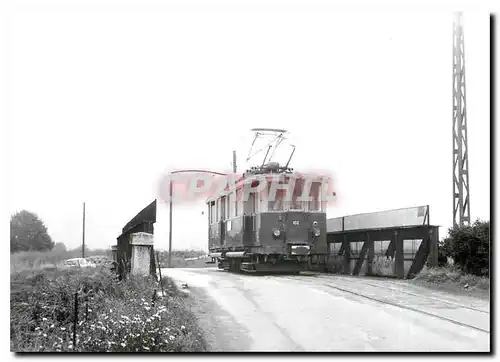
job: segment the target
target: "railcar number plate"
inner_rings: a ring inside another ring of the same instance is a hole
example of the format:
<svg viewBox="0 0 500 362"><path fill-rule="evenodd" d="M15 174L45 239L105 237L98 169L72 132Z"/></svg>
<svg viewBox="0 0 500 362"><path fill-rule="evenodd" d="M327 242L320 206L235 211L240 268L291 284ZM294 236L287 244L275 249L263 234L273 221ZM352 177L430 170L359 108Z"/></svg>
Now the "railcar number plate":
<svg viewBox="0 0 500 362"><path fill-rule="evenodd" d="M293 224L294 225L299 226L300 222L297 220L296 220L292 222Z"/></svg>

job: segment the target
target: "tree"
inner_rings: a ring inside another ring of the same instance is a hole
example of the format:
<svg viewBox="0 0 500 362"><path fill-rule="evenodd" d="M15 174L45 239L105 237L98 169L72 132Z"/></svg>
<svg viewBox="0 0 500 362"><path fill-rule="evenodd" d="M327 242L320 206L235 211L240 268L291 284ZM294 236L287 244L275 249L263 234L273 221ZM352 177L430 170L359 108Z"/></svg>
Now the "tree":
<svg viewBox="0 0 500 362"><path fill-rule="evenodd" d="M50 250L54 247L54 243L48 233L46 227L43 222L39 219L37 215L25 210L23 210L11 216L10 228L11 252L24 251L46 251Z"/></svg>
<svg viewBox="0 0 500 362"><path fill-rule="evenodd" d="M56 242L52 250L56 252L66 252L67 250L66 245L62 242Z"/></svg>
<svg viewBox="0 0 500 362"><path fill-rule="evenodd" d="M449 229L449 234L442 246L443 254L452 258L454 262L465 272L477 275L489 275L489 261L490 225L489 221L482 221L478 220L471 226L456 226Z"/></svg>

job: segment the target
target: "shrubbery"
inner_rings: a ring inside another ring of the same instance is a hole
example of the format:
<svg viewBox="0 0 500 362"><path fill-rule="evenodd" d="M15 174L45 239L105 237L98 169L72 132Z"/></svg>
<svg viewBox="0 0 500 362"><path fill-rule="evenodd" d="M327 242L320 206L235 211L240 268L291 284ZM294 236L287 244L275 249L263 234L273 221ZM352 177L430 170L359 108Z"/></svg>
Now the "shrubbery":
<svg viewBox="0 0 500 362"><path fill-rule="evenodd" d="M489 276L489 255L490 233L490 221L485 222L478 220L473 225L469 226L456 227L450 228L448 237L440 244L439 253L439 259L440 265L444 265L447 258L450 257L456 266L460 267L463 272L473 274L479 276Z"/></svg>
<svg viewBox="0 0 500 362"><path fill-rule="evenodd" d="M105 268L94 268L82 269L77 268L62 270L26 270L11 274L11 351L79 351L92 352L115 351L156 351L160 352L205 351L204 342L195 320L186 304L185 299L170 279L164 278L165 297L156 298L156 292L160 287L154 278L131 278L120 281ZM73 345L73 326L75 306L75 292L78 293L78 314L76 332L76 346Z"/></svg>

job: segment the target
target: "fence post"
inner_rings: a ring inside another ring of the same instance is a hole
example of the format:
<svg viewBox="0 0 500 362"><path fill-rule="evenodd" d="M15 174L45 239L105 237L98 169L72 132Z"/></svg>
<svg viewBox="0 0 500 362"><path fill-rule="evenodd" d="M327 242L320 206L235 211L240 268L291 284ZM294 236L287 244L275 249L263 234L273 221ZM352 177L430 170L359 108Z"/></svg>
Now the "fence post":
<svg viewBox="0 0 500 362"><path fill-rule="evenodd" d="M159 253L157 250L156 255L157 261L159 272L160 280L160 284L162 293L162 297L164 296L164 292L162 280L161 267L159 257Z"/></svg>
<svg viewBox="0 0 500 362"><path fill-rule="evenodd" d="M79 291L75 292L74 305L74 311L73 330L73 351L77 350L76 349L76 329L78 321L78 292Z"/></svg>

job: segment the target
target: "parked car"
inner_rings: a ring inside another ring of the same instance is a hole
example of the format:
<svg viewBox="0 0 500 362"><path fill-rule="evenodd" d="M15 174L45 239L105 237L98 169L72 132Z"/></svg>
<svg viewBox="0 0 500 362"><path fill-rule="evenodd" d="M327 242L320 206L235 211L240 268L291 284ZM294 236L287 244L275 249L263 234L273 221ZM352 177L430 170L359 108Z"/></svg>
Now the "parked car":
<svg viewBox="0 0 500 362"><path fill-rule="evenodd" d="M95 268L96 264L83 258L71 258L73 259L68 259L63 262L63 266L71 268L76 267L80 267L85 268L90 267Z"/></svg>
<svg viewBox="0 0 500 362"><path fill-rule="evenodd" d="M106 256L99 255L97 256L92 256L85 258L89 261L93 263L98 267L103 267L107 268L112 271L116 271L117 265L117 263Z"/></svg>

